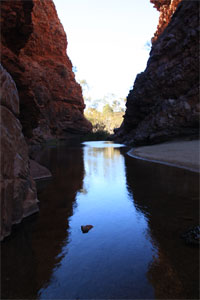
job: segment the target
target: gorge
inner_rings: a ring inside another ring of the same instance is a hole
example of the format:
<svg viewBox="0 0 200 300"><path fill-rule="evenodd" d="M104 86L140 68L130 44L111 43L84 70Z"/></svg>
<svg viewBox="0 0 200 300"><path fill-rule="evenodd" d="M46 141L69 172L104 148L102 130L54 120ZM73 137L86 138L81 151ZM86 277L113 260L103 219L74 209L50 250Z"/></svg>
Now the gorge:
<svg viewBox="0 0 200 300"><path fill-rule="evenodd" d="M199 132L199 68L198 51L199 29L199 2L179 0L149 0L160 13L159 23L152 41L152 47L146 69L137 76L133 88L128 94L123 124L114 132L113 141L80 143L79 137L91 132L93 126L84 116L85 106L80 85L76 82L71 61L66 53L67 39L52 0L19 0L13 1L1 0L0 124L1 136L1 221L2 299L156 299L199 299L199 254L197 245L188 245L180 238L182 233L199 224L199 174L186 169L139 160L126 155L132 146L149 145L176 139L190 140L197 137ZM48 168L48 179L41 180L31 171L35 158L38 169L41 163L43 172ZM83 235L81 230L84 225L93 229ZM65 142L55 144L57 140Z"/></svg>
<svg viewBox="0 0 200 300"><path fill-rule="evenodd" d="M30 149L31 145L40 144L44 141L54 138L65 138L78 134L83 134L91 131L91 124L83 116L84 104L80 85L76 83L71 63L66 53L67 42L65 33L57 15L53 1L48 1L48 5L44 0L21 1L1 1L1 61L5 70L1 69L2 75L9 72L15 82L19 98L13 97L13 91L9 92L9 88L5 88L2 80L2 95L1 105L8 107L18 101L19 108L17 112L25 139ZM134 85L127 98L127 107L122 125L115 132L114 139L129 145L151 144L175 138L197 136L199 127L198 76L198 1L162 0L150 0L160 12L159 22L156 33L152 39L152 47L146 70L137 76ZM2 190L2 196L7 194L3 182L9 178L14 179L16 175L6 175L4 165L8 164L9 158L3 156L4 150L2 146L2 168L1 172ZM18 164L13 152L12 157L13 163ZM5 137L2 133L1 138L3 147ZM14 132L6 139L10 140ZM6 226L2 224L2 229Z"/></svg>

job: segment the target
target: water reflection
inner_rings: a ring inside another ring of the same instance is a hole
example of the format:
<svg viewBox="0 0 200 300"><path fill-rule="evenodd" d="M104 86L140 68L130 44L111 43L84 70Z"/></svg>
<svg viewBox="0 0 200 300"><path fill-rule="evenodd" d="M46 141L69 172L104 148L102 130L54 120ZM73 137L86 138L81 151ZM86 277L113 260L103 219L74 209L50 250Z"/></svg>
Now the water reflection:
<svg viewBox="0 0 200 300"><path fill-rule="evenodd" d="M51 170L53 177L44 187L41 181L39 185L40 213L27 219L15 229L11 237L5 240L2 245L2 298L7 299L140 299L161 299L183 298L187 296L196 295L197 287L193 282L197 282L197 271L198 267L196 250L185 246L179 238L179 234L189 226L196 222L197 214L191 207L190 198L195 207L197 203L197 176L190 173L165 166L138 161L125 155L127 149L119 144L96 142L86 143L82 146L71 146L48 149L40 155L40 161ZM81 225L87 225L88 224L95 226L86 234L81 233ZM192 286L196 292L192 294ZM196 269L192 268L195 262Z"/></svg>
<svg viewBox="0 0 200 300"><path fill-rule="evenodd" d="M125 162L126 166L126 173L128 188L134 199L134 205L147 216L149 228L152 241L158 247L158 256L155 258L148 271L148 277L155 290L155 295L157 299L197 299L199 295L198 292L199 286L199 255L197 248L186 246L179 236L190 227L198 224L199 218L199 175L182 169L156 164L134 159L126 156Z"/></svg>
<svg viewBox="0 0 200 300"><path fill-rule="evenodd" d="M70 233L69 222L69 217L72 216L76 193L82 188L84 172L83 157L83 150L79 147L70 148L62 148L46 149L41 155L41 160L45 165L49 167L53 175L53 179L46 183L45 189L41 189L45 182L41 182L38 186L39 190L43 190L39 192L40 206L40 213L23 221L23 223L16 227L11 237L6 240L2 244L1 258L2 276L2 299L30 299L37 298L37 293L41 288L50 285L51 277L55 269L58 268L61 260L65 254L62 250L63 246L69 242Z"/></svg>
<svg viewBox="0 0 200 300"><path fill-rule="evenodd" d="M152 259L153 253L156 254L150 241L146 239L147 225L144 215L140 212L136 211L129 196L126 186L125 170L124 165L124 158L120 153L120 148L123 145L104 144L99 142L97 143L85 143L84 152L84 165L85 171L83 187L77 194L76 198L77 208L69 220L71 234L70 241L61 251L68 254L64 256L58 269L54 271L52 282L46 287L40 290L40 299L56 298L63 299L69 298L74 299L80 298L89 299L143 298L147 295L153 298L153 290L146 277L146 270ZM83 235L80 229L80 225L90 224L94 226L92 230L87 234Z"/></svg>

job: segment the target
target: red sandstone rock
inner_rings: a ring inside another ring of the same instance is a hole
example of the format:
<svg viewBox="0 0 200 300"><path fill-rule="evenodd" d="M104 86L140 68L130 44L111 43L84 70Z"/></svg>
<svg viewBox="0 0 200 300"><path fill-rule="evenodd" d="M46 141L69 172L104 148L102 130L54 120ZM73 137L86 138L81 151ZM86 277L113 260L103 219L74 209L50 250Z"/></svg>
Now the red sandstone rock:
<svg viewBox="0 0 200 300"><path fill-rule="evenodd" d="M134 145L150 144L164 141L179 137L190 137L197 136L199 132L199 62L198 54L199 34L199 1L181 1L178 6L169 23L160 36L154 41L145 72L137 75L134 85L127 98L127 107L123 124L119 129L115 131L115 140ZM176 1L153 1L161 9L160 5L164 3L179 3Z"/></svg>
<svg viewBox="0 0 200 300"><path fill-rule="evenodd" d="M1 181L1 226L0 239L2 239L10 233L12 224L18 223L25 217L33 213L38 211L37 198L35 184L30 174L29 166L28 149L25 139L22 133L22 127L17 117L19 113L19 99L17 90L14 82L9 74L0 66L0 79L1 83L0 90L0 127L1 161L0 179Z"/></svg>
<svg viewBox="0 0 200 300"><path fill-rule="evenodd" d="M91 130L91 124L83 117L84 104L81 87L75 80L71 62L66 53L67 42L65 33L57 15L55 7L52 0L45 1L39 0L32 0L28 1L19 0L15 1L1 1L1 8L2 48L2 63L15 80L19 92L20 100L20 120L22 124L24 133L27 137L39 140L49 138L53 136L60 137L66 136L72 133L85 133Z"/></svg>
<svg viewBox="0 0 200 300"><path fill-rule="evenodd" d="M154 6L160 13L159 19L159 23L157 27L157 31L155 33L153 39L152 37L152 41L153 43L164 30L169 23L173 15L176 10L178 5L182 0L150 0L150 2L154 4Z"/></svg>

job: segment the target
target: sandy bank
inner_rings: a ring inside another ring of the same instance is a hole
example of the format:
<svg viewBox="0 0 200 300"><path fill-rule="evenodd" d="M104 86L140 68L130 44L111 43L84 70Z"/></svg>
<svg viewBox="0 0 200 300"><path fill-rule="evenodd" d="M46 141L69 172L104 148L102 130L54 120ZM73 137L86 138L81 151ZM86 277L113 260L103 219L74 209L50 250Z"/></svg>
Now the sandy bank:
<svg viewBox="0 0 200 300"><path fill-rule="evenodd" d="M191 141L179 141L169 142L161 144L140 147L131 149L128 153L131 156L137 158L148 160L159 163L162 163L188 169L195 172L200 172L200 140L193 140Z"/></svg>

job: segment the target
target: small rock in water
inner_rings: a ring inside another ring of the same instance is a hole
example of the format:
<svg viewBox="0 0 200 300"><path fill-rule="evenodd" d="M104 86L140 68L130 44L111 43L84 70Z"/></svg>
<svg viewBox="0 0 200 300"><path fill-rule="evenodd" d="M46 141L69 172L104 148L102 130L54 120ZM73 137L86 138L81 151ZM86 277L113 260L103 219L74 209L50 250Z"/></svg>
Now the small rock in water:
<svg viewBox="0 0 200 300"><path fill-rule="evenodd" d="M186 244L193 245L199 245L200 243L200 226L195 226L191 228L188 231L181 235L181 237L185 240Z"/></svg>
<svg viewBox="0 0 200 300"><path fill-rule="evenodd" d="M82 233L86 233L94 227L91 225L83 225L85 226L82 225L81 227Z"/></svg>

